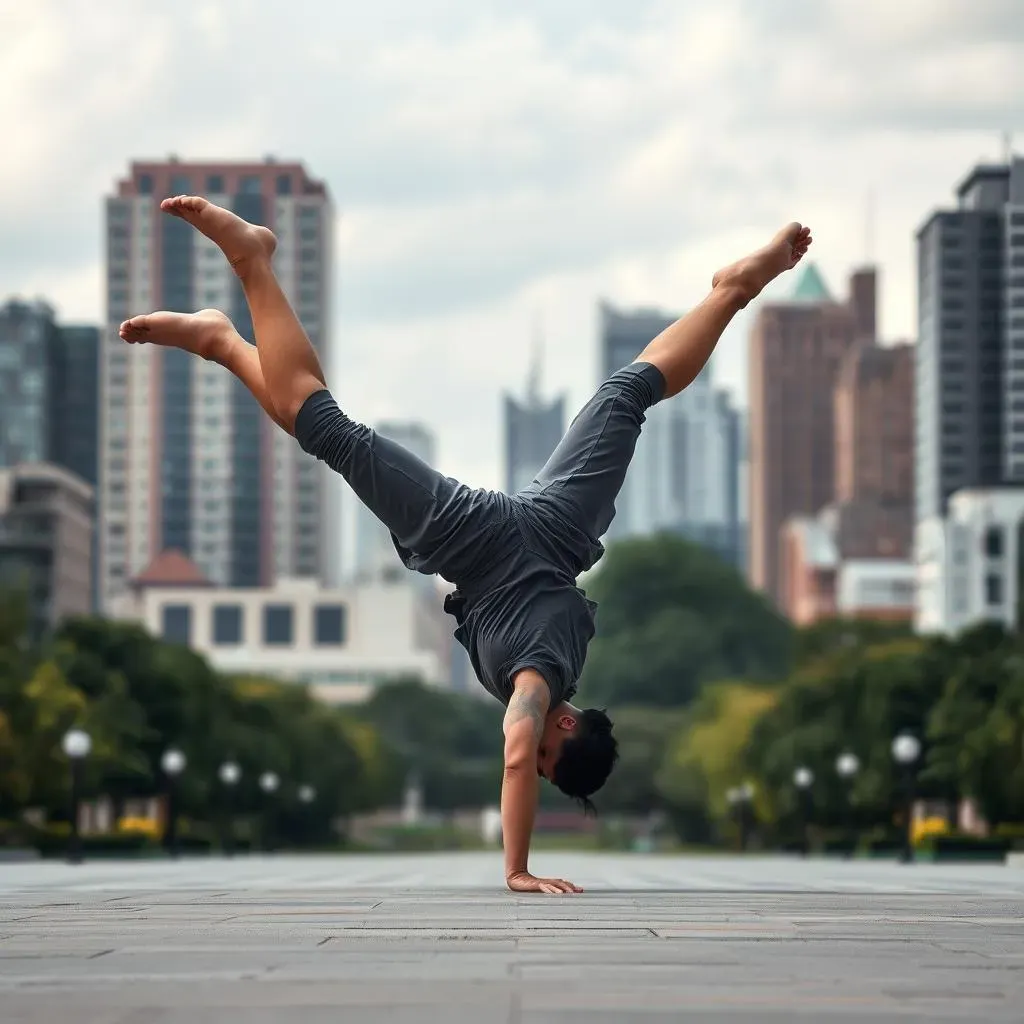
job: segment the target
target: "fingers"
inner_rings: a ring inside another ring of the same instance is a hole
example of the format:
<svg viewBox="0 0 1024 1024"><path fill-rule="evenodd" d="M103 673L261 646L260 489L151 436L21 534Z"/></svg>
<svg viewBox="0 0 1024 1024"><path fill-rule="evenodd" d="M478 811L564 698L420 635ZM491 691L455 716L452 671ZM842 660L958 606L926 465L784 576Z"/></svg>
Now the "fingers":
<svg viewBox="0 0 1024 1024"><path fill-rule="evenodd" d="M550 894L563 894L582 893L583 889L564 879L544 879L540 881L541 891Z"/></svg>

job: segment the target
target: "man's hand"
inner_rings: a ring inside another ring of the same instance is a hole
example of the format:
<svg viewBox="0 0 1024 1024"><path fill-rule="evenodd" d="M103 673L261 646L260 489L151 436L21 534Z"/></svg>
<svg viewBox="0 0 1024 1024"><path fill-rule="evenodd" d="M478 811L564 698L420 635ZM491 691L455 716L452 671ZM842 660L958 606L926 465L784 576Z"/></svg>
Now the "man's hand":
<svg viewBox="0 0 1024 1024"><path fill-rule="evenodd" d="M517 892L540 892L548 894L561 894L580 893L584 891L572 883L563 879L547 878L539 878L525 871L521 871L507 877L507 885L510 890Z"/></svg>

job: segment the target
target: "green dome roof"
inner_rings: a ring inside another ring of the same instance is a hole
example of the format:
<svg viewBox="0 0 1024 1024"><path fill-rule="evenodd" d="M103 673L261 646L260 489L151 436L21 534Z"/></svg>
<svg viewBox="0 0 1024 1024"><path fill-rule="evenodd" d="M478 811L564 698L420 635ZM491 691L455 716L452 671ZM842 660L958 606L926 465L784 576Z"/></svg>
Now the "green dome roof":
<svg viewBox="0 0 1024 1024"><path fill-rule="evenodd" d="M815 264L807 263L794 288L790 301L811 304L830 302L834 300Z"/></svg>

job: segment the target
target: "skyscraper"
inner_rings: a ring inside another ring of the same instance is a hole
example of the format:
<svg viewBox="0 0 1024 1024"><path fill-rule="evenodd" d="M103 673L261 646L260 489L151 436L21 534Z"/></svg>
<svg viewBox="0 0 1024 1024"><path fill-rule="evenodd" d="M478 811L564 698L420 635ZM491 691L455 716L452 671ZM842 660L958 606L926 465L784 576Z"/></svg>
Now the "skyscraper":
<svg viewBox="0 0 1024 1024"><path fill-rule="evenodd" d="M670 528L714 551L727 562L742 570L745 547L740 517L739 473L741 456L740 415L727 391L714 387L712 365L710 361L690 386L671 402L672 442L670 453L674 506Z"/></svg>
<svg viewBox="0 0 1024 1024"><path fill-rule="evenodd" d="M0 308L0 468L22 463L49 462L70 470L91 486L97 480L98 354L99 333L97 327L58 325L53 309L42 301L28 302L13 300Z"/></svg>
<svg viewBox="0 0 1024 1024"><path fill-rule="evenodd" d="M349 490L349 499L354 509L355 533L355 549L350 576L354 582L365 582L409 573L401 563L388 530ZM429 428L418 422L387 421L376 424L376 433L401 445L428 465L436 465L436 438ZM429 578L420 575L425 585L429 584Z"/></svg>
<svg viewBox="0 0 1024 1024"><path fill-rule="evenodd" d="M521 401L509 395L504 396L505 484L506 493L513 494L527 486L543 466L561 439L565 429L565 400L563 395L546 402L540 395L540 361L538 356L532 369L526 391L525 400Z"/></svg>
<svg viewBox="0 0 1024 1024"><path fill-rule="evenodd" d="M672 401L659 403L649 411L623 486L616 501L616 513L608 533L609 540L648 535L662 529L672 528L678 518L675 490L679 484L673 469L675 446L677 442L676 427L672 413ZM678 318L672 315L648 309L621 312L604 302L600 308L601 325L599 369L600 383L619 369L633 362L647 344Z"/></svg>
<svg viewBox="0 0 1024 1024"><path fill-rule="evenodd" d="M1009 165L975 167L958 189L958 208L933 212L917 233L919 292L919 339L916 355L916 520L945 515L948 498L957 489L991 485L1006 480L1024 481L1024 159L1017 158Z"/></svg>
<svg viewBox="0 0 1024 1024"><path fill-rule="evenodd" d="M159 213L160 199L174 194L197 193L275 231L279 241L274 264L285 292L325 365L328 361L333 211L327 189L296 163L183 163L173 158L164 163L135 163L107 202L107 339L103 346L100 499L102 522L100 558L102 597L111 598L162 549L177 549L190 556L214 584L255 586L282 576L317 576L335 583L340 561L339 488L326 471L272 424L243 386L223 369L177 350L148 345L126 346L117 339L117 325L131 314L157 309L187 312L213 306L227 313L244 339L253 342L252 322L240 288L218 248L185 222Z"/></svg>
<svg viewBox="0 0 1024 1024"><path fill-rule="evenodd" d="M833 499L835 483L835 435L834 392L843 358L865 331L874 329L874 270L868 269L851 277L851 298L839 303L830 294L814 264L806 265L789 300L760 306L750 334L749 376L750 424L750 576L752 584L781 605L783 600L779 574L781 527L793 515L815 515Z"/></svg>
<svg viewBox="0 0 1024 1024"><path fill-rule="evenodd" d="M935 210L917 232L919 331L915 370L915 558L917 565L916 622L920 629L958 629L984 616L1014 622L1017 587L1009 537L1016 534L1020 488L1024 488L1024 158L1015 155L1005 164L976 166L958 187L956 208ZM968 534L975 529L986 538L984 552L968 550Z"/></svg>

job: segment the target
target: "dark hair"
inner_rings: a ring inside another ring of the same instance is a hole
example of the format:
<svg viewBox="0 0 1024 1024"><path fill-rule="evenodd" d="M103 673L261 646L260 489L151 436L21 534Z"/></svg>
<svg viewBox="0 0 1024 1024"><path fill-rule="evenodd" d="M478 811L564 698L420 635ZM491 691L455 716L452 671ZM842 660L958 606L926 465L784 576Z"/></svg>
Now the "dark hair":
<svg viewBox="0 0 1024 1024"><path fill-rule="evenodd" d="M618 757L618 742L612 735L612 722L603 710L587 709L580 713L574 734L565 741L558 762L554 765L552 781L565 794L579 801L586 812L594 812L594 806L588 798L605 784Z"/></svg>

